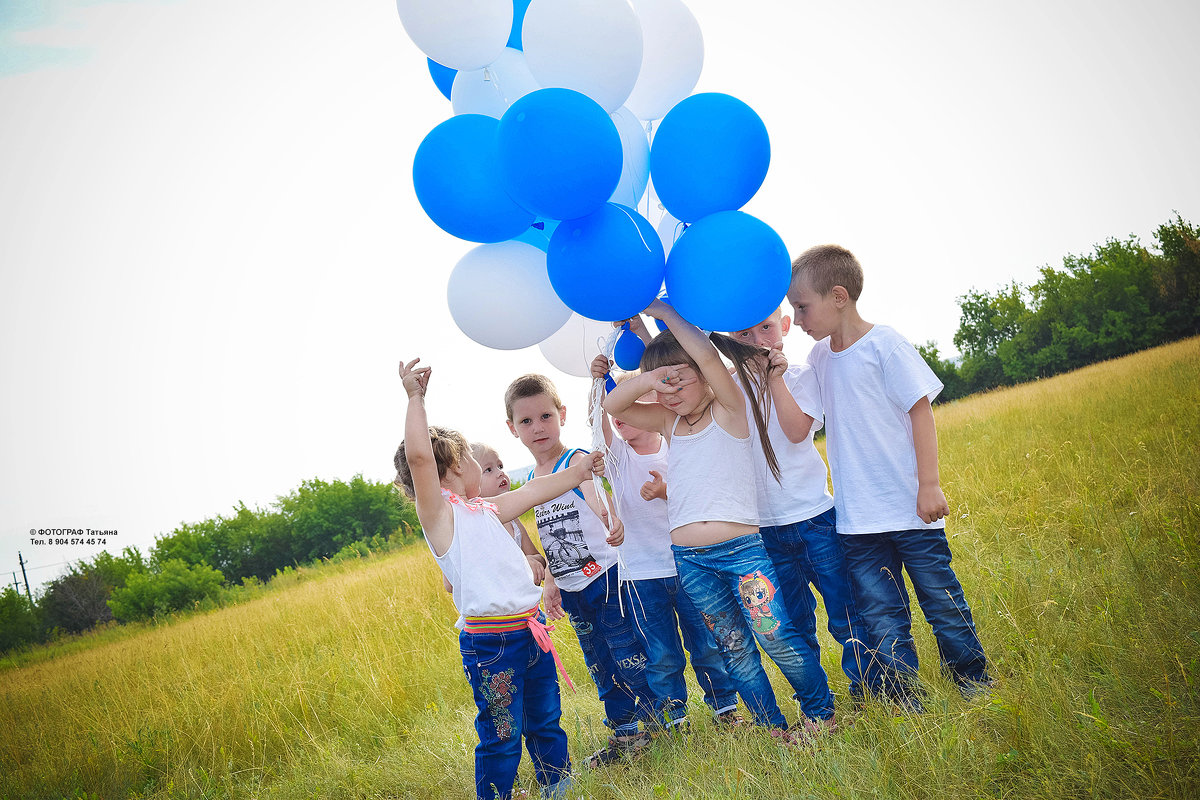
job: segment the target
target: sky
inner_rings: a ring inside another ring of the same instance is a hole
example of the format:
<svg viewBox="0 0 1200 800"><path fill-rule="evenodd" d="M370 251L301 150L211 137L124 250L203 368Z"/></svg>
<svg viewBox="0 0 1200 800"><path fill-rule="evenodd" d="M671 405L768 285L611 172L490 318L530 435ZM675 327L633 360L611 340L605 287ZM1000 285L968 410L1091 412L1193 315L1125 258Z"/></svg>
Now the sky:
<svg viewBox="0 0 1200 800"><path fill-rule="evenodd" d="M131 545L144 553L179 524L230 514L238 503L263 509L308 478L391 480L406 405L396 365L417 356L434 368L428 398L431 420L495 445L509 468L531 462L504 424L503 390L516 375L541 371L556 380L568 409L567 444L586 445L586 380L557 373L536 347L502 353L475 344L456 328L446 307L446 277L473 245L444 234L420 210L411 183L412 157L427 132L452 114L388 0L6 0L0 7L0 556L0 582L11 585L21 552L34 590L78 560ZM1179 0L1056 0L852 2L690 0L705 42L705 67L696 90L731 93L759 112L771 137L772 159L767 181L744 209L774 227L794 256L812 244L836 242L856 252L867 274L859 311L951 356L961 294L1038 278L1038 270L1112 237L1138 236L1145 242L1175 213L1200 222L1200 47L1200 4ZM111 530L104 547L34 545L31 529ZM797 330L785 342L790 359L801 361L812 344Z"/></svg>

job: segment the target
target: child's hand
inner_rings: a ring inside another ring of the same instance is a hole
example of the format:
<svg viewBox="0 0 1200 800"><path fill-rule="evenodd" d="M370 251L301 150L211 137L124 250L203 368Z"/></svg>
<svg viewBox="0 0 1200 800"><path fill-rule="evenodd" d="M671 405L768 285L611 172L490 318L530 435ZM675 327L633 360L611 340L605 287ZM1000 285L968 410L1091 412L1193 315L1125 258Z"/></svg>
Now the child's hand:
<svg viewBox="0 0 1200 800"><path fill-rule="evenodd" d="M535 585L542 586L545 579L546 575L546 567L539 556L527 555L527 559L530 565L533 575Z"/></svg>
<svg viewBox="0 0 1200 800"><path fill-rule="evenodd" d="M591 475L603 476L605 467L604 462L604 453L597 451L586 455L574 463L572 468L577 470L578 483L582 483L589 479Z"/></svg>
<svg viewBox="0 0 1200 800"><path fill-rule="evenodd" d="M431 372L431 367L416 368L415 366L421 359L417 358L406 364L401 362L399 371L403 385L409 398L417 396L424 397Z"/></svg>
<svg viewBox="0 0 1200 800"><path fill-rule="evenodd" d="M658 498L665 501L667 497L666 485L660 473L650 469L649 474L653 476L653 480L644 483L640 491L641 496L644 500L649 501Z"/></svg>
<svg viewBox="0 0 1200 800"><path fill-rule="evenodd" d="M611 546L616 547L622 544L624 539L624 531L623 524L619 519L615 519L609 532L606 538L606 542Z"/></svg>
<svg viewBox="0 0 1200 800"><path fill-rule="evenodd" d="M782 352L782 343L776 343L770 350L767 356L767 374L770 379L782 378L789 365L786 357Z"/></svg>
<svg viewBox="0 0 1200 800"><path fill-rule="evenodd" d="M554 621L562 618L566 615L562 605L561 592L552 576L547 572L545 576L543 588L543 602L546 615L549 620Z"/></svg>
<svg viewBox="0 0 1200 800"><path fill-rule="evenodd" d="M601 354L594 359L591 364L591 374L594 379L603 379L610 371L612 363L608 358Z"/></svg>
<svg viewBox="0 0 1200 800"><path fill-rule="evenodd" d="M643 313L656 319L663 320L663 314L671 313L675 310L666 303L661 300L656 298L645 310Z"/></svg>
<svg viewBox="0 0 1200 800"><path fill-rule="evenodd" d="M926 523L931 523L944 518L949 514L948 504L940 485L935 484L930 486L919 486L917 498L917 513L920 519Z"/></svg>
<svg viewBox="0 0 1200 800"><path fill-rule="evenodd" d="M666 394L676 393L686 386L698 382L694 370L689 370L688 375L681 375L680 371L690 366L685 364L660 367L648 373L643 373L653 382L650 390Z"/></svg>

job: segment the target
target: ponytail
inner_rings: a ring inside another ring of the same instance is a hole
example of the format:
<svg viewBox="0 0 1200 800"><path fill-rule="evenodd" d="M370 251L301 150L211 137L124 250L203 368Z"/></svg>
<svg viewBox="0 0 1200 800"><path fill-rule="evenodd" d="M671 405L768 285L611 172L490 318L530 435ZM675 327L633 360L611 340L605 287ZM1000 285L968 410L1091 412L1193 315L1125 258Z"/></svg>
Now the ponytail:
<svg viewBox="0 0 1200 800"><path fill-rule="evenodd" d="M761 445L768 467L776 481L780 483L781 471L767 431L768 416L763 410L768 389L767 383L766 350L761 347L745 344L723 334L714 332L710 335L710 339L720 352L733 363L737 375L746 392Z"/></svg>

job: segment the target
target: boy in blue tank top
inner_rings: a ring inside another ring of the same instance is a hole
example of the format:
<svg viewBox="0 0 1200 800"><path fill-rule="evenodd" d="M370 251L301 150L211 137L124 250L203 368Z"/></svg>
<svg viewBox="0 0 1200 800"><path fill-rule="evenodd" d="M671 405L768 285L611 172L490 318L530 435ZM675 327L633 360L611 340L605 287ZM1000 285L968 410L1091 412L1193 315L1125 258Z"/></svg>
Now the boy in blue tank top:
<svg viewBox="0 0 1200 800"><path fill-rule="evenodd" d="M605 708L605 724L615 731L606 745L588 758L588 767L598 767L645 750L650 744L649 732L639 732L639 720L653 721L657 701L647 685L645 652L620 604L616 546L624 540L623 526L614 515L611 521L590 479L553 500L534 507L539 537L549 565L544 589L547 614L553 619L566 614L576 633L586 663ZM542 375L524 375L513 382L504 393L508 427L536 459L529 479L559 472L588 455L582 450L567 448L560 442L566 411L552 382Z"/></svg>

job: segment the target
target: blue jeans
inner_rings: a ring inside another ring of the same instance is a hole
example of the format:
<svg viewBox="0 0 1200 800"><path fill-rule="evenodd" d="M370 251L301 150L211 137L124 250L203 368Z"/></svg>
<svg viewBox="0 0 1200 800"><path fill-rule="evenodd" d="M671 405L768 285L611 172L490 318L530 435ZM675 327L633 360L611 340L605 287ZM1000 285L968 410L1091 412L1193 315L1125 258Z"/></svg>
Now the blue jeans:
<svg viewBox="0 0 1200 800"><path fill-rule="evenodd" d="M969 691L975 684L989 682L986 658L961 586L951 566L951 552L943 529L919 529L875 534L840 535L861 613L883 671L882 689L889 695L900 698L909 697L919 687L916 680L918 661L911 630L910 600L900 569L908 573L924 616L933 629L944 671L963 689Z"/></svg>
<svg viewBox="0 0 1200 800"><path fill-rule="evenodd" d="M833 701L819 655L795 626L781 597L776 597L777 575L757 532L709 546L686 547L672 545L681 583L713 634L730 677L757 724L780 728L786 725L754 641L773 659L793 688L805 716L826 720L834 715Z"/></svg>
<svg viewBox="0 0 1200 800"><path fill-rule="evenodd" d="M862 698L868 689L878 689L879 666L871 657L869 635L859 613L847 568L842 545L836 532L835 509L830 509L805 521L779 526L763 526L760 530L767 551L775 567L784 601L792 618L815 650L819 651L816 636L816 601L808 584L814 584L825 603L829 632L842 647L841 666L848 678L851 697Z"/></svg>
<svg viewBox="0 0 1200 800"><path fill-rule="evenodd" d="M566 736L560 725L561 707L556 667L552 655L541 650L528 629L502 633L460 634L460 649L465 673L471 685L478 712L474 723L480 742L475 749L475 777L477 798L510 798L520 760L522 735L534 766L536 776L545 797L559 797L571 786L570 763Z"/></svg>
<svg viewBox="0 0 1200 800"><path fill-rule="evenodd" d="M704 619L683 590L678 576L623 582L626 607L632 611L635 629L642 641L649 661L645 672L651 692L658 697L660 718L664 723L683 718L687 715L687 691L684 673L686 663L684 646L690 655L692 666L707 703L715 712L734 707L738 704L736 690L726 672L723 661Z"/></svg>
<svg viewBox="0 0 1200 800"><path fill-rule="evenodd" d="M643 646L634 632L630 618L621 611L618 569L615 565L578 592L561 591L562 604L576 633L586 664L595 683L606 714L605 724L613 729L617 735L631 735L638 731L638 720L654 720L657 703L647 684L646 671L647 660Z"/></svg>

